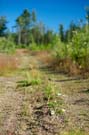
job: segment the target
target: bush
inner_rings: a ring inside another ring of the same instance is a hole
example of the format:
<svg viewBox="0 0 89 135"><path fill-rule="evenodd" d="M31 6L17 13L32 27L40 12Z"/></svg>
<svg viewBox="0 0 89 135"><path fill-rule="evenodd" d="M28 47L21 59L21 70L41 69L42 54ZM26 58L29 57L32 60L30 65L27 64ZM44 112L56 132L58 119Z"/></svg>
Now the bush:
<svg viewBox="0 0 89 135"><path fill-rule="evenodd" d="M71 58L80 65L85 68L86 67L87 67L89 63L88 64L89 60L89 34L82 31L78 32L76 32L73 37L72 41L70 45L71 45L72 50L70 54Z"/></svg>
<svg viewBox="0 0 89 135"><path fill-rule="evenodd" d="M56 69L54 70L59 71L72 74L80 74L86 72L84 71L89 71L89 33L84 30L79 30L81 31L75 31L73 35L72 41L68 43L64 43L59 40L59 42L58 40L54 47L53 53L55 57L55 61L52 64L53 69ZM71 72L72 71L74 72Z"/></svg>
<svg viewBox="0 0 89 135"><path fill-rule="evenodd" d="M0 38L0 52L11 53L15 52L15 46L14 42L9 40L5 38Z"/></svg>

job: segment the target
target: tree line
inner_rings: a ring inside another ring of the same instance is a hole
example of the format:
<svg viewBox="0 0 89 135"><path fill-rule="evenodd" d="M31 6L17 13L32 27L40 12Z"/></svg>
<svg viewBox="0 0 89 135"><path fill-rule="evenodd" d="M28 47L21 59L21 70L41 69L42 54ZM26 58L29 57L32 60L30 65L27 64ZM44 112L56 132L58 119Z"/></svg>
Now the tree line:
<svg viewBox="0 0 89 135"><path fill-rule="evenodd" d="M41 22L38 23L37 18L35 11L30 12L29 10L25 9L22 13L21 15L16 18L15 24L12 28L12 30L14 31L10 32L8 27L7 26L8 21L7 21L6 17L2 16L0 16L0 37L4 37L9 38L7 37L11 36L15 44L20 45L21 45L21 44L26 46L34 42L35 43L38 45L45 44L43 45L53 44L55 39L57 38L55 37L59 37L62 42L67 43L71 41L72 41L72 40L74 33L75 32L80 31L84 29L85 29L86 25L85 23L84 25L82 18L78 24L77 24L72 21L70 24L68 29L66 30L64 30L64 28L63 24L60 24L59 26L58 33L53 32L53 30L47 29L46 29L45 25ZM86 15L87 25L89 26L89 7L87 7L86 10ZM89 29L89 27L87 28Z"/></svg>

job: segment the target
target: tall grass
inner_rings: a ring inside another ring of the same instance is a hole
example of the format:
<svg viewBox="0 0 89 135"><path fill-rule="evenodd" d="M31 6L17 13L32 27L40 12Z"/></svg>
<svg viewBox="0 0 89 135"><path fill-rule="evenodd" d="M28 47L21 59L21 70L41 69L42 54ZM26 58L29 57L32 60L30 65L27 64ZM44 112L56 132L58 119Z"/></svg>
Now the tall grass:
<svg viewBox="0 0 89 135"><path fill-rule="evenodd" d="M0 54L0 75L2 75L8 72L10 72L17 69L19 64L19 61L17 57L4 54Z"/></svg>

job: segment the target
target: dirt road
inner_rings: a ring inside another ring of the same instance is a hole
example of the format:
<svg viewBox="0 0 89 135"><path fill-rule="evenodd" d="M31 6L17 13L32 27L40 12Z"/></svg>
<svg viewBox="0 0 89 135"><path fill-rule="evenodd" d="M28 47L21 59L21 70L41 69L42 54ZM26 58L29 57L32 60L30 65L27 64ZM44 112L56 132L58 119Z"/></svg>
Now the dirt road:
<svg viewBox="0 0 89 135"><path fill-rule="evenodd" d="M69 77L60 73L56 73L45 67L45 64L38 60L36 56L26 55L22 55L21 58L21 63L19 71L10 76L1 76L0 79L0 135L61 135L59 134L64 135L64 133L76 131L76 134L72 134L74 135L78 135L79 131L81 135L88 135L89 131L89 79L85 79ZM48 84L44 82L48 82L55 86L55 88L59 90L57 101L60 102L59 111L58 115L54 113L56 112L52 109L50 109L45 98L44 99L43 91L42 91L46 84ZM32 70L40 73L42 77L42 79L41 77L42 83L38 85L31 85L27 87L17 87L18 83L16 82L23 80L24 76L22 72L32 72Z"/></svg>

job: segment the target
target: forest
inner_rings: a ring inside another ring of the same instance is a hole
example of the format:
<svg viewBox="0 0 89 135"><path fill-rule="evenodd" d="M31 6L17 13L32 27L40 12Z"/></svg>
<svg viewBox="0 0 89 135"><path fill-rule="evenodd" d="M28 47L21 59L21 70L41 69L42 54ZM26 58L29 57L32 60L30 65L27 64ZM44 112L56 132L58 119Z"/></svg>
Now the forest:
<svg viewBox="0 0 89 135"><path fill-rule="evenodd" d="M80 17L78 22L71 20L67 29L60 21L57 31L47 27L45 23L38 20L37 14L35 10L28 10L26 7L22 12L17 18L14 18L14 26L8 27L9 21L6 16L0 16L0 135L89 135L89 6L86 6L84 10L85 12L85 20Z"/></svg>

